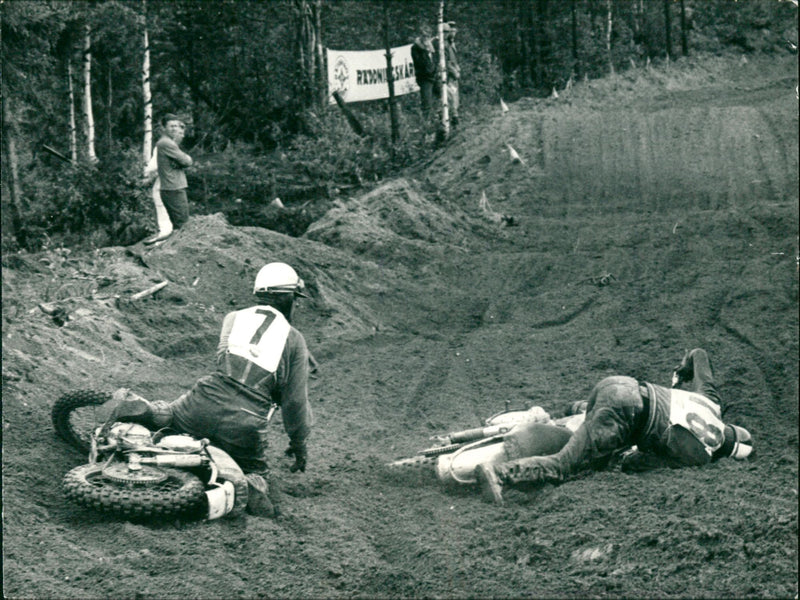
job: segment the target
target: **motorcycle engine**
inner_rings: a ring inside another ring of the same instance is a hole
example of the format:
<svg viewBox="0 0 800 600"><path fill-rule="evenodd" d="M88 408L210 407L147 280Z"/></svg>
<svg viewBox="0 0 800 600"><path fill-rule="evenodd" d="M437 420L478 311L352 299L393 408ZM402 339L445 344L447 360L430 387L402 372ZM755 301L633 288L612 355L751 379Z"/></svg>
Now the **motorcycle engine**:
<svg viewBox="0 0 800 600"><path fill-rule="evenodd" d="M117 440L123 442L122 446L136 446L149 445L151 442L151 433L149 429L139 424L125 423L117 423L109 430L108 438Z"/></svg>
<svg viewBox="0 0 800 600"><path fill-rule="evenodd" d="M204 446L203 442L188 435L169 435L164 437L158 442L157 446L169 450L177 452L200 452Z"/></svg>
<svg viewBox="0 0 800 600"><path fill-rule="evenodd" d="M538 406L534 406L526 410L516 410L500 413L491 417L485 421L487 425L510 425L522 423L535 422L548 423L551 419L550 415L542 408Z"/></svg>

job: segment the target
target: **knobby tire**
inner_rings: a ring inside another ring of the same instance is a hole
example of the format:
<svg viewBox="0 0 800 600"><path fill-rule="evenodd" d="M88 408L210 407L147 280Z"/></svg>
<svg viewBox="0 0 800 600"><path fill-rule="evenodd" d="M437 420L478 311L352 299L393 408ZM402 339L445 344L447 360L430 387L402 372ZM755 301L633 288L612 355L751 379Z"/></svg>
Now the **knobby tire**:
<svg viewBox="0 0 800 600"><path fill-rule="evenodd" d="M89 406L101 406L112 399L112 393L94 390L78 390L64 394L54 404L51 412L52 422L56 432L61 437L68 443L83 453L89 453L91 442L91 431L80 431L75 427L70 418L73 411L79 408Z"/></svg>
<svg viewBox="0 0 800 600"><path fill-rule="evenodd" d="M111 481L102 475L103 464L86 464L73 469L66 474L63 481L64 494L71 500L87 508L127 518L161 518L196 512L201 509L205 501L204 485L196 475L177 469L165 468L161 469L168 474L168 479L156 485L136 485Z"/></svg>

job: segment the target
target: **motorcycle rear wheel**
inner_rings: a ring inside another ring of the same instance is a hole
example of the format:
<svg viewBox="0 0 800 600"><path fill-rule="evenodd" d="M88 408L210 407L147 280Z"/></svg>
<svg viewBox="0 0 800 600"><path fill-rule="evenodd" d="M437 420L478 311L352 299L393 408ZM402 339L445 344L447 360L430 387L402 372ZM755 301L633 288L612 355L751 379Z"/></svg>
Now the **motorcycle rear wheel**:
<svg viewBox="0 0 800 600"><path fill-rule="evenodd" d="M196 512L203 508L206 498L203 483L197 476L189 472L176 469L162 468L168 479L155 485L135 485L110 480L102 474L103 464L86 464L73 469L66 474L63 481L64 492L67 497L84 507L128 518L161 518Z"/></svg>
<svg viewBox="0 0 800 600"><path fill-rule="evenodd" d="M110 409L104 411L101 407L112 399L112 393L94 390L78 390L69 392L60 397L54 404L51 411L51 417L54 428L58 435L71 445L85 454L89 452L91 443L91 435L95 428L103 424L110 413Z"/></svg>

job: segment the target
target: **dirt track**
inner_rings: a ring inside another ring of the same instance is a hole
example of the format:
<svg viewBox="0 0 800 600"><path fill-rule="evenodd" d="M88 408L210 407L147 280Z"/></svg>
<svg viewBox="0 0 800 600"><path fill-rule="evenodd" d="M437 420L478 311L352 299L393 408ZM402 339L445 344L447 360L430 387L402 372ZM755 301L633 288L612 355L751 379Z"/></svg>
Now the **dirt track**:
<svg viewBox="0 0 800 600"><path fill-rule="evenodd" d="M181 232L157 250L106 248L91 254L48 253L3 258L3 470L4 594L10 598L181 597L796 597L798 574L798 126L795 57L744 62L713 59L666 73L646 71L576 86L555 100L522 100L486 122L468 124L421 170L337 205L301 239L260 229L231 227L219 216L194 217ZM317 421L306 475L288 474L281 425L274 426L275 465L284 471L287 497L282 518L136 525L66 505L59 488L62 475L84 460L55 437L49 422L50 403L66 389L130 387L149 398L175 398L208 369L223 315L248 303L254 272L271 259L295 264L312 291L295 320L323 368L310 387ZM724 460L707 467L629 476L613 470L526 492L510 490L501 509L484 504L473 489L445 490L433 477L389 470L384 464L430 445L429 436L474 426L509 403L541 406L555 416L606 375L623 374L663 384L685 349L699 345L710 351L726 404L725 418L754 432L758 456L744 464ZM493 211L515 217L516 227L492 222L477 204L484 191ZM165 278L172 283L153 298L133 303L125 298ZM62 328L36 306L53 301L71 316ZM525 163L511 163L506 144L517 150Z"/></svg>

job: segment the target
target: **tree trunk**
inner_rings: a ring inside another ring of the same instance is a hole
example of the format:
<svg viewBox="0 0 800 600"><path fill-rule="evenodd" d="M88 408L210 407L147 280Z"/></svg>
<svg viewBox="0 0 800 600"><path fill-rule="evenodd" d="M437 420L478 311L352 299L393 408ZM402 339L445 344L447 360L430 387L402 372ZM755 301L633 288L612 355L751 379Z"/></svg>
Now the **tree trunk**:
<svg viewBox="0 0 800 600"><path fill-rule="evenodd" d="M67 69L69 98L70 120L70 155L73 163L77 163L78 157L77 134L74 87L73 84L73 74L72 61L70 55L67 58Z"/></svg>
<svg viewBox="0 0 800 600"><path fill-rule="evenodd" d="M528 32L529 38L529 44L531 52L531 77L533 85L540 88L542 83L540 76L541 72L539 65L540 59L539 32L538 27L537 0L530 0L527 8L529 15L529 28Z"/></svg>
<svg viewBox="0 0 800 600"><path fill-rule="evenodd" d="M27 238L21 219L22 212L21 208L23 200L19 176L19 161L16 148L16 133L14 123L11 115L10 100L7 94L4 94L2 99L3 129L4 133L2 137L5 143L5 148L10 176L10 204L13 233L19 245L25 247Z"/></svg>
<svg viewBox="0 0 800 600"><path fill-rule="evenodd" d="M307 107L314 102L317 95L313 93L314 83L316 79L316 70L315 66L316 60L317 45L312 12L308 0L294 0L296 25L297 94L303 107Z"/></svg>
<svg viewBox="0 0 800 600"><path fill-rule="evenodd" d="M328 100L327 79L327 73L325 63L325 56L322 38L322 21L321 17L322 9L322 0L315 0L313 7L314 17L314 26L316 33L317 76L317 85L319 98L318 102L320 107L326 106Z"/></svg>
<svg viewBox="0 0 800 600"><path fill-rule="evenodd" d="M545 49L546 39L545 32L546 14L548 10L547 5L547 0L532 0L530 5L531 23L530 33L531 37L530 43L533 54L533 66L534 70L533 77L534 83L538 88L548 87L545 78Z"/></svg>
<svg viewBox="0 0 800 600"><path fill-rule="evenodd" d="M91 82L91 26L87 23L84 27L84 41L83 64L84 86L84 115L86 131L87 156L90 162L97 162L97 158L95 150L95 129L92 105Z"/></svg>
<svg viewBox="0 0 800 600"><path fill-rule="evenodd" d="M438 15L438 34L439 56L439 66L441 86L441 97L442 109L440 135L442 140L446 140L449 136L450 128L448 104L446 63L445 54L445 45L443 25L444 23L444 0L440 0Z"/></svg>
<svg viewBox="0 0 800 600"><path fill-rule="evenodd" d="M613 22L613 17L612 12L613 4L612 0L607 0L606 4L607 10L606 46L607 57L608 61L610 74L614 75L614 68L611 45L611 41Z"/></svg>
<svg viewBox="0 0 800 600"><path fill-rule="evenodd" d="M531 34L530 36L531 26L531 10L527 3L523 3L518 4L519 21L519 31L522 59L522 75L520 83L523 88L531 87L532 81L532 75L533 71L532 58L532 54L530 46Z"/></svg>
<svg viewBox="0 0 800 600"><path fill-rule="evenodd" d="M113 131L112 118L113 95L112 72L111 64L106 65L108 69L107 74L107 96L106 119L107 138L106 143L106 153L109 155L113 146Z"/></svg>
<svg viewBox="0 0 800 600"><path fill-rule="evenodd" d="M672 48L671 27L671 23L670 0L663 0L663 4L665 24L666 55L668 59L672 58L673 52Z"/></svg>
<svg viewBox="0 0 800 600"><path fill-rule="evenodd" d="M391 126L392 154L394 156L394 146L397 142L399 138L399 126L394 84L394 77L392 65L392 58L389 31L389 23L388 0L384 0L383 4L384 14L384 42L386 50L387 78L389 97L390 121Z"/></svg>
<svg viewBox="0 0 800 600"><path fill-rule="evenodd" d="M146 0L143 0L144 27L143 36L143 47L142 84L144 108L144 129L143 152L143 164L147 165L152 154L153 121L152 120L152 98L150 86L150 56L148 32L147 19L147 9Z"/></svg>
<svg viewBox="0 0 800 600"><path fill-rule="evenodd" d="M686 17L685 4L685 0L680 0L680 18L681 34L681 38L682 56L688 56L688 38Z"/></svg>
<svg viewBox="0 0 800 600"><path fill-rule="evenodd" d="M577 4L578 0L572 0L571 5L571 26L572 48L573 69L573 73L579 74L578 51L578 39L577 16Z"/></svg>
<svg viewBox="0 0 800 600"><path fill-rule="evenodd" d="M305 20L304 16L305 0L295 0L296 36L295 44L296 46L296 68L297 72L296 81L296 96L299 100L301 106L305 106L306 102L305 97L305 57L304 30Z"/></svg>

